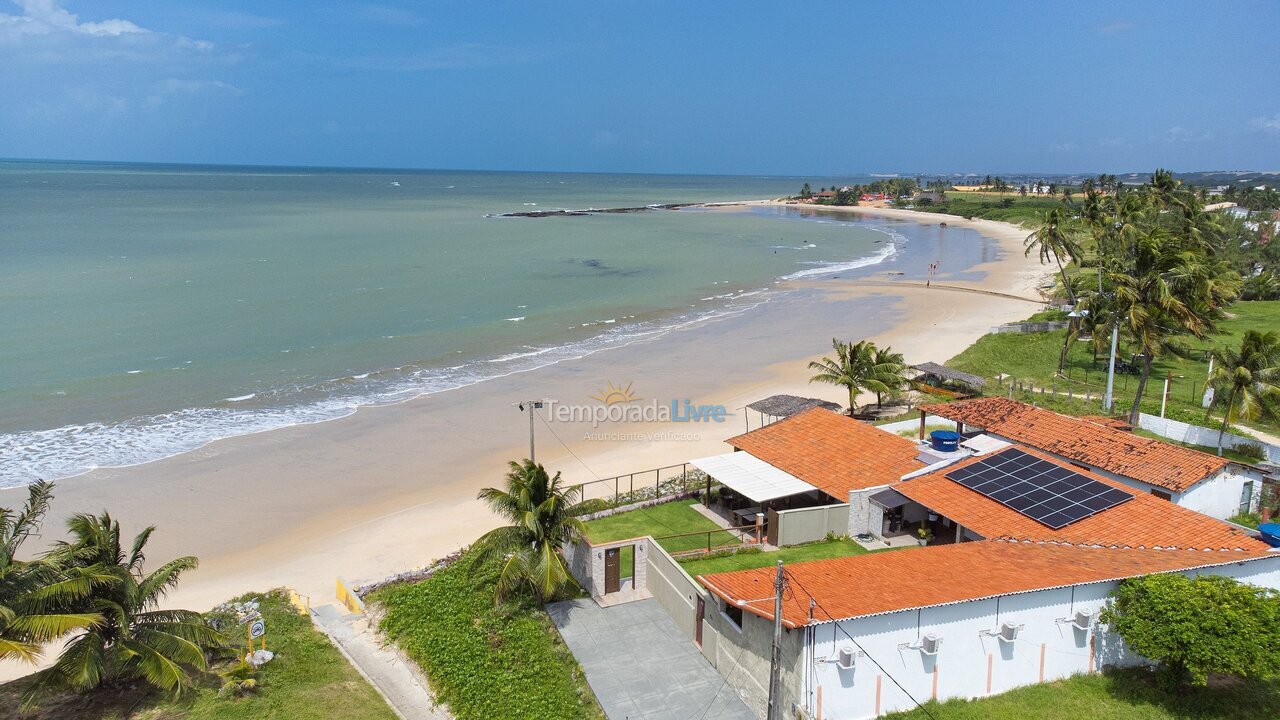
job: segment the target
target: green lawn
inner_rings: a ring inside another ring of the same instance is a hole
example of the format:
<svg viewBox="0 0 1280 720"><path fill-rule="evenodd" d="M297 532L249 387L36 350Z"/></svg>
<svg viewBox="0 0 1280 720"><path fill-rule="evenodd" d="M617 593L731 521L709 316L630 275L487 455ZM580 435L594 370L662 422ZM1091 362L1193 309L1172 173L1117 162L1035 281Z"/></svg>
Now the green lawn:
<svg viewBox="0 0 1280 720"><path fill-rule="evenodd" d="M1065 331L1025 334L1007 333L986 335L946 364L990 379L1003 372L1018 380L1034 382L1037 386L1052 387L1059 353ZM1143 411L1153 414L1160 413L1160 397L1166 375L1172 373L1167 413L1171 418L1202 425L1206 425L1200 400L1208 369L1207 358L1200 352L1189 358L1168 355L1156 359L1142 406ZM1201 351L1214 347L1237 344L1242 334L1248 329L1265 330L1280 327L1280 301L1237 302L1228 310L1232 317L1222 322L1217 333L1202 340L1191 340L1185 344L1192 350ZM1078 403L1081 412L1100 412L1100 396L1105 387L1105 353L1095 362L1089 343L1075 342L1070 349L1065 367L1068 378L1057 378L1057 388L1062 392L1071 389L1077 396L1089 391L1094 397L1092 404ZM1117 373L1115 389L1116 409L1123 412L1131 405L1138 378L1132 375ZM1057 403L1065 407L1075 405L1069 401L1036 395L1036 400L1046 407ZM1117 356L1128 359L1134 349L1121 346ZM1271 432L1279 430L1275 425L1258 424L1258 428ZM1000 392L997 385L987 389L993 394Z"/></svg>
<svg viewBox="0 0 1280 720"><path fill-rule="evenodd" d="M1159 690L1153 683L1151 673L1140 669L1129 669L1107 674L1079 675L1066 680L1020 688L997 696L975 700L955 700L944 703L926 703L927 712L920 710L884 715L884 720L1050 720L1069 718L1092 718L1114 720L1251 720L1280 717L1280 696L1275 683L1244 683L1224 688L1185 688L1176 695Z"/></svg>
<svg viewBox="0 0 1280 720"><path fill-rule="evenodd" d="M1038 226L1050 209L1059 205L1062 197L1052 198L1030 196L1023 197L1014 192L1002 195L995 193L965 193L952 191L945 194L946 202L932 205L917 205L912 209L928 212L946 213L966 217L1005 221L1031 228Z"/></svg>
<svg viewBox="0 0 1280 720"><path fill-rule="evenodd" d="M267 626L267 647L278 655L261 669L260 689L254 694L239 698L218 698L217 691L222 684L217 672L231 668L230 662L217 667L200 679L199 687L178 701L135 686L100 690L83 695L68 695L49 699L34 714L18 715L16 711L24 684L21 680L0 686L0 718L103 720L321 720L340 717L346 720L395 720L396 715L323 634L316 630L308 617L298 614L279 591L261 595L249 595L240 599L261 598L261 611ZM231 636L243 646L245 640L238 631Z"/></svg>
<svg viewBox="0 0 1280 720"><path fill-rule="evenodd" d="M869 552L853 540L839 539L819 541L802 545L785 547L773 552L741 552L726 556L691 560L683 562L682 566L689 575L693 576L770 566L774 566L780 560L786 564L863 554Z"/></svg>
<svg viewBox="0 0 1280 720"><path fill-rule="evenodd" d="M494 601L494 589L500 561L478 562L473 554L465 554L457 562L422 582L394 586L379 591L366 599L386 609L382 631L423 668L436 695L458 720L500 720L556 718L566 720L603 720L603 714L578 664L545 613L524 596L498 607Z"/></svg>
<svg viewBox="0 0 1280 720"><path fill-rule="evenodd" d="M656 537L693 533L701 534L661 540L659 544L671 554L707 548L709 537L711 548L737 544L737 540L733 534L723 530L711 520L695 511L692 507L698 500L687 499L634 510L587 522L589 539L595 544L649 535ZM623 551L622 565L626 577L631 565L629 548Z"/></svg>

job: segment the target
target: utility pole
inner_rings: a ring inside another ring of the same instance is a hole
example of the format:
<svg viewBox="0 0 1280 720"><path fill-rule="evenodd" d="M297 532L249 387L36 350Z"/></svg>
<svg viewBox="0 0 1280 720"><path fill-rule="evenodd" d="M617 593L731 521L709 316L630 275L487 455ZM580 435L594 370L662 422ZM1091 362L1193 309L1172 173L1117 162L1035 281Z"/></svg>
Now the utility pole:
<svg viewBox="0 0 1280 720"><path fill-rule="evenodd" d="M770 669L767 715L766 720L782 720L783 716L781 689L780 667L782 634L782 614L783 592L785 585L782 561L778 561L774 586L775 590L774 605L774 625Z"/></svg>
<svg viewBox="0 0 1280 720"><path fill-rule="evenodd" d="M1113 407L1113 394L1114 378L1118 337L1118 322L1113 324L1109 365L1106 386L1106 390L1104 400L1104 410L1109 413Z"/></svg>
<svg viewBox="0 0 1280 720"><path fill-rule="evenodd" d="M535 415L536 409L541 409L544 405L543 400L531 400L519 404L519 408L522 412L526 410L526 405L528 406L529 432L529 458L530 462L535 462Z"/></svg>

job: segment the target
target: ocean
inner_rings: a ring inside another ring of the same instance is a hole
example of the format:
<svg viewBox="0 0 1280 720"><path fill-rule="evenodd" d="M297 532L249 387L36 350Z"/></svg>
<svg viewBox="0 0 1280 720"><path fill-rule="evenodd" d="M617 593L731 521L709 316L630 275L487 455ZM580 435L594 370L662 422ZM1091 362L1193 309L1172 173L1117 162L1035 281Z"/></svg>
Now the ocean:
<svg viewBox="0 0 1280 720"><path fill-rule="evenodd" d="M925 229L864 219L814 218L784 208L650 210L636 213L536 218L491 217L499 213L768 198L797 192L801 178L220 167L0 161L0 430L0 488L73 476L97 467L133 465L191 450L215 439L346 416L361 406L393 403L592 353L767 302L784 279L868 272Z"/></svg>

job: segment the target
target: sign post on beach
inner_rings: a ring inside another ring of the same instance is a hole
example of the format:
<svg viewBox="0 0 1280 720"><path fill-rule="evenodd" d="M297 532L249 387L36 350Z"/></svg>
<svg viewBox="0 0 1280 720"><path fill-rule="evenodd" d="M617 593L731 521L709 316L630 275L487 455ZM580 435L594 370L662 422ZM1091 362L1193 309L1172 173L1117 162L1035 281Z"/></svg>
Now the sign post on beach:
<svg viewBox="0 0 1280 720"><path fill-rule="evenodd" d="M266 650L265 637L265 621L260 618L254 620L249 623L247 628L249 647L251 653L254 649L254 641L258 638L262 638L262 650Z"/></svg>

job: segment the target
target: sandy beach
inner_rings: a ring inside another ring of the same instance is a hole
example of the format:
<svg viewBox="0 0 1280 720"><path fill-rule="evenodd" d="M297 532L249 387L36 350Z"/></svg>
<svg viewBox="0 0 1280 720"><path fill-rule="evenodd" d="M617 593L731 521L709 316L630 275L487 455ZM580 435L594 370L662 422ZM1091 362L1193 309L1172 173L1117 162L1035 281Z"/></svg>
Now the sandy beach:
<svg viewBox="0 0 1280 720"><path fill-rule="evenodd" d="M927 248L913 250L921 261L908 267L905 260L878 266L864 279L826 279L791 283L767 302L743 314L677 330L654 339L391 406L364 409L344 419L218 441L190 453L136 467L101 470L59 482L44 539L55 538L69 513L110 510L132 535L148 523L158 526L147 553L153 565L176 555L197 555L201 564L169 598L172 605L202 610L237 594L288 584L320 605L332 601L335 576L359 583L418 567L469 542L493 526L495 520L475 498L478 488L501 483L506 461L528 453L528 418L514 406L521 400L544 397L582 405L607 384L631 384L639 399L724 404L734 415L725 423L601 426L595 432L658 435L647 440L596 440L587 436L594 429L581 423L537 423L537 460L575 482L658 467L724 451L723 439L744 431L743 405L782 391L843 402L842 389L808 384L807 362L826 353L833 337L852 340L869 338L903 353L909 362L946 361L996 325L1035 313L1036 286L1045 272L1034 258L1023 257L1024 229L1002 223L889 209L815 207L813 212L862 213L893 220L949 225L939 231L939 254L946 252L946 231L969 227L990 239L977 266L950 268L945 258L932 288L924 287ZM0 491L0 505L20 503L22 490ZM0 664L0 676L13 675L19 668Z"/></svg>

